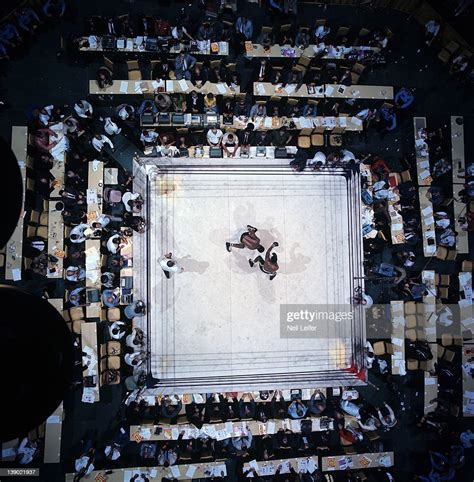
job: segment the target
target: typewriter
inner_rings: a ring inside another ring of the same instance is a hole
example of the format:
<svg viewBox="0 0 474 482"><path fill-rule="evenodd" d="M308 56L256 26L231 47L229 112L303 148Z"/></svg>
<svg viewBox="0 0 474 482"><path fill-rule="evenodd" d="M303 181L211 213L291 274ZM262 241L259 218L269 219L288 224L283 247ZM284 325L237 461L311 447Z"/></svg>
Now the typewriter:
<svg viewBox="0 0 474 482"><path fill-rule="evenodd" d="M103 37L102 38L102 48L105 50L115 50L117 47L117 42L116 37L112 36L105 36Z"/></svg>

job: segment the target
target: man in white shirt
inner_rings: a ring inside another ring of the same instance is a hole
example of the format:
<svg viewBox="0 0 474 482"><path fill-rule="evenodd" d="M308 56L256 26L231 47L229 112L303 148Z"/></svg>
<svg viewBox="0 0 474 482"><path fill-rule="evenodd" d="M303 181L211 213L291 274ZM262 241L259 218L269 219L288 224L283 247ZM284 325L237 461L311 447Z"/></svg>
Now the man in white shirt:
<svg viewBox="0 0 474 482"><path fill-rule="evenodd" d="M90 228L89 224L82 223L72 229L70 233L70 238L71 242L76 243L80 243L84 242L87 238L86 234L85 236L85 231Z"/></svg>
<svg viewBox="0 0 474 482"><path fill-rule="evenodd" d="M124 205L127 212L131 212L138 213L140 212L143 204L140 193L133 193L127 190L122 197L122 201Z"/></svg>
<svg viewBox="0 0 474 482"><path fill-rule="evenodd" d="M179 266L177 260L173 257L171 252L164 255L158 260L161 267L167 279L171 278L171 273L182 273L185 269Z"/></svg>
<svg viewBox="0 0 474 482"><path fill-rule="evenodd" d="M74 104L74 109L77 115L82 118L91 118L93 114L93 110L92 106L88 101L84 100L81 100Z"/></svg>
<svg viewBox="0 0 474 482"><path fill-rule="evenodd" d="M120 321L114 321L109 327L109 333L110 337L116 340L119 340L125 336L126 332L126 326L124 322Z"/></svg>
<svg viewBox="0 0 474 482"><path fill-rule="evenodd" d="M87 477L88 476L93 472L94 468L91 457L87 455L83 455L75 461L75 469L77 473L80 473Z"/></svg>
<svg viewBox="0 0 474 482"><path fill-rule="evenodd" d="M313 158L313 159L308 160L308 161L307 165L311 167L315 170L322 168L326 163L326 156L323 152L319 151L317 152L316 152Z"/></svg>
<svg viewBox="0 0 474 482"><path fill-rule="evenodd" d="M223 132L215 126L213 126L208 130L207 135L207 141L209 146L214 147L220 147L223 136Z"/></svg>
<svg viewBox="0 0 474 482"><path fill-rule="evenodd" d="M237 151L238 147L238 139L237 137L234 133L228 132L223 136L222 141L222 145L223 149L228 157L234 157Z"/></svg>
<svg viewBox="0 0 474 482"><path fill-rule="evenodd" d="M320 41L324 39L329 33L331 29L329 28L331 27L325 27L324 25L322 26L318 26L315 30L314 34L317 40Z"/></svg>
<svg viewBox="0 0 474 482"><path fill-rule="evenodd" d="M112 142L107 136L99 134L96 134L92 139L91 143L94 148L99 152L101 152L105 144L109 145L111 149L114 149L114 146Z"/></svg>
<svg viewBox="0 0 474 482"><path fill-rule="evenodd" d="M20 465L24 465L28 464L32 462L37 450L37 446L36 442L30 442L26 436L19 445L17 452L17 460Z"/></svg>
<svg viewBox="0 0 474 482"><path fill-rule="evenodd" d="M120 251L122 247L128 244L127 240L125 237L118 233L116 233L109 238L107 242L107 248L111 254L115 254L119 251Z"/></svg>
<svg viewBox="0 0 474 482"><path fill-rule="evenodd" d="M116 111L121 120L125 121L126 120L134 113L134 107L127 104L122 104L117 107Z"/></svg>
<svg viewBox="0 0 474 482"><path fill-rule="evenodd" d="M112 121L113 120L109 117L104 118L104 129L107 134L112 136L113 135L119 134L121 132L121 128L118 127L116 123Z"/></svg>
<svg viewBox="0 0 474 482"><path fill-rule="evenodd" d="M144 129L146 130L143 130L140 137L140 141L144 144L144 146L150 145L154 145L158 142L159 135L156 131L152 130Z"/></svg>

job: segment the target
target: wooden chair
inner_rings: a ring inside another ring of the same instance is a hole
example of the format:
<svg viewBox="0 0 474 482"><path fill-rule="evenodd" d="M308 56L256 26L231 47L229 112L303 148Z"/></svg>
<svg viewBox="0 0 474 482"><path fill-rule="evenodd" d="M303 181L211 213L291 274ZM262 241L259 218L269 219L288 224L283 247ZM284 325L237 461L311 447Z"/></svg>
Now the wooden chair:
<svg viewBox="0 0 474 482"><path fill-rule="evenodd" d="M409 301L404 303L404 307L405 315L415 315L417 311L417 303L414 301Z"/></svg>
<svg viewBox="0 0 474 482"><path fill-rule="evenodd" d="M287 100L287 104L291 106L294 106L298 104L299 100L294 98L288 98Z"/></svg>
<svg viewBox="0 0 474 482"><path fill-rule="evenodd" d="M85 321L82 319L78 320L75 320L71 322L71 330L73 334L79 335L81 334L82 326L82 325Z"/></svg>
<svg viewBox="0 0 474 482"><path fill-rule="evenodd" d="M351 83L355 85L357 85L359 83L360 75L354 72L351 72Z"/></svg>
<svg viewBox="0 0 474 482"><path fill-rule="evenodd" d="M405 319L406 321L406 325L405 325L407 329L412 328L416 328L417 324L417 320L416 315L406 315Z"/></svg>
<svg viewBox="0 0 474 482"><path fill-rule="evenodd" d="M419 368L419 362L416 360L408 359L407 362L407 370L413 371L414 370L418 370Z"/></svg>
<svg viewBox="0 0 474 482"><path fill-rule="evenodd" d="M298 66L299 65L303 66L307 68L311 64L311 60L313 60L309 57L303 55L299 58L298 62Z"/></svg>
<svg viewBox="0 0 474 482"><path fill-rule="evenodd" d="M273 27L269 26L262 26L261 31L262 34L271 34L273 31Z"/></svg>
<svg viewBox="0 0 474 482"><path fill-rule="evenodd" d="M373 346L374 350L374 354L377 356L381 356L385 354L386 352L385 342L383 341L377 341L379 342L375 342Z"/></svg>
<svg viewBox="0 0 474 482"><path fill-rule="evenodd" d="M441 274L435 273L435 285L438 286L450 286L450 275L448 274Z"/></svg>
<svg viewBox="0 0 474 482"><path fill-rule="evenodd" d="M69 315L71 320L74 321L76 320L83 319L85 314L84 309L82 306L76 306L78 307L73 307L69 309Z"/></svg>
<svg viewBox="0 0 474 482"><path fill-rule="evenodd" d="M292 28L291 24L282 24L280 28L280 32L290 32L291 30L291 26Z"/></svg>
<svg viewBox="0 0 474 482"><path fill-rule="evenodd" d="M342 134L344 133L345 129L344 127L334 127L330 133L329 138L329 145L333 147L338 147L342 146Z"/></svg>
<svg viewBox="0 0 474 482"><path fill-rule="evenodd" d="M48 239L48 228L45 226L38 226L36 229L36 236L39 236L46 239L47 237Z"/></svg>
<svg viewBox="0 0 474 482"><path fill-rule="evenodd" d="M109 341L109 342L101 344L100 349L100 358L103 358L107 356L116 356L120 355L121 351L121 346L120 342L116 341Z"/></svg>
<svg viewBox="0 0 474 482"><path fill-rule="evenodd" d="M452 40L439 52L438 57L445 64L449 62L451 58L454 54L459 48L459 44Z"/></svg>
<svg viewBox="0 0 474 482"><path fill-rule="evenodd" d="M438 288L437 297L442 300L447 299L449 295L449 291L448 287L440 287Z"/></svg>
<svg viewBox="0 0 474 482"><path fill-rule="evenodd" d="M340 26L336 34L336 37L343 37L348 35L350 29L351 28L342 26L341 28Z"/></svg>
<svg viewBox="0 0 474 482"><path fill-rule="evenodd" d="M311 147L311 136L313 129L309 128L305 128L300 131L298 138L298 147L305 149L307 149Z"/></svg>
<svg viewBox="0 0 474 482"><path fill-rule="evenodd" d="M326 24L327 20L325 19L317 19L315 22L315 28L322 26L324 26Z"/></svg>
<svg viewBox="0 0 474 482"><path fill-rule="evenodd" d="M49 212L47 211L45 211L41 213L39 220L39 224L42 226L48 226Z"/></svg>
<svg viewBox="0 0 474 482"><path fill-rule="evenodd" d="M443 260L447 260L448 250L446 247L442 246L438 246L437 249L435 256L438 259Z"/></svg>
<svg viewBox="0 0 474 482"><path fill-rule="evenodd" d="M351 72L358 74L359 76L362 75L362 74L366 68L366 66L362 64L356 62L353 66L351 70Z"/></svg>
<svg viewBox="0 0 474 482"><path fill-rule="evenodd" d="M221 67L221 59L216 59L218 60L212 60L210 63L210 68L213 69L217 69Z"/></svg>
<svg viewBox="0 0 474 482"><path fill-rule="evenodd" d="M320 147L325 145L325 136L324 134L326 129L325 126L320 126L313 129L312 128L311 141L311 145L314 147Z"/></svg>
<svg viewBox="0 0 474 482"><path fill-rule="evenodd" d="M30 213L28 223L36 225L41 224L39 223L40 217L40 212L35 210L32 210Z"/></svg>
<svg viewBox="0 0 474 482"><path fill-rule="evenodd" d="M236 70L236 63L230 63L226 65L226 69L230 72L235 72Z"/></svg>
<svg viewBox="0 0 474 482"><path fill-rule="evenodd" d="M405 337L412 342L415 342L417 339L417 334L415 329L407 329L405 332Z"/></svg>
<svg viewBox="0 0 474 482"><path fill-rule="evenodd" d="M108 308L107 313L107 320L110 321L119 321L120 319L120 309L116 307L112 308Z"/></svg>
<svg viewBox="0 0 474 482"><path fill-rule="evenodd" d="M474 271L474 263L473 261L465 260L462 263L462 271L465 272L470 272Z"/></svg>
<svg viewBox="0 0 474 482"><path fill-rule="evenodd" d="M441 358L446 361L448 362L452 362L453 361L455 357L455 353L454 351L449 349L445 349Z"/></svg>
<svg viewBox="0 0 474 482"><path fill-rule="evenodd" d="M108 357L101 359L100 365L100 369L101 371L105 371L106 369L110 369L119 370L120 368L120 363L121 361L120 356L108 356Z"/></svg>
<svg viewBox="0 0 474 482"><path fill-rule="evenodd" d="M452 346L454 341L453 336L451 333L443 333L441 336L441 345L445 347Z"/></svg>
<svg viewBox="0 0 474 482"><path fill-rule="evenodd" d="M127 61L128 79L129 80L142 80L142 76L139 65L138 61L133 60L131 61Z"/></svg>

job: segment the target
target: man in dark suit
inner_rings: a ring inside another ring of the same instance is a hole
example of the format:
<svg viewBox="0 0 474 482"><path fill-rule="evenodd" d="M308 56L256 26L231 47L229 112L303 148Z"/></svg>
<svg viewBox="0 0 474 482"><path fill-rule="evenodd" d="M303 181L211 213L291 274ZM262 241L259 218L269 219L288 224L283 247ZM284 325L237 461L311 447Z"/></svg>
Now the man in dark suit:
<svg viewBox="0 0 474 482"><path fill-rule="evenodd" d="M254 127L253 124L248 124L245 130L239 130L237 136L238 134L239 143L241 147L248 147L252 145L254 145L254 138L255 138L253 130Z"/></svg>
<svg viewBox="0 0 474 482"><path fill-rule="evenodd" d="M190 91L192 92L188 95L186 104L188 113L195 113L193 114L203 113L203 99L202 94L200 94L195 91Z"/></svg>
<svg viewBox="0 0 474 482"><path fill-rule="evenodd" d="M272 70L271 66L266 58L261 59L259 65L258 63L254 70L253 78L255 82L269 82L272 77Z"/></svg>

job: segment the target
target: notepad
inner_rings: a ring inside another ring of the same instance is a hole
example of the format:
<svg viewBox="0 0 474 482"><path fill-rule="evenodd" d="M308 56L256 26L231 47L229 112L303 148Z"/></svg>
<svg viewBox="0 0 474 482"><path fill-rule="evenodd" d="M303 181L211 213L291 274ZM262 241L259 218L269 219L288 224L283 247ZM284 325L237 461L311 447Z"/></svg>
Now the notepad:
<svg viewBox="0 0 474 482"><path fill-rule="evenodd" d="M429 226L434 224L434 217L432 216L430 217L424 218L424 220L423 221L426 226Z"/></svg>
<svg viewBox="0 0 474 482"><path fill-rule="evenodd" d="M289 94L292 94L296 89L296 85L294 84L288 84L285 88L284 90Z"/></svg>
<svg viewBox="0 0 474 482"><path fill-rule="evenodd" d="M362 121L362 120L356 117L353 117L352 116L351 121L354 125L361 126L363 122Z"/></svg>
<svg viewBox="0 0 474 482"><path fill-rule="evenodd" d="M186 80L182 79L178 81L178 83L182 91L185 92L188 90L188 85Z"/></svg>
<svg viewBox="0 0 474 482"><path fill-rule="evenodd" d="M224 94L228 91L223 83L218 83L216 87L220 95L221 94Z"/></svg>
<svg viewBox="0 0 474 482"><path fill-rule="evenodd" d="M340 127L345 127L343 128L347 127L347 118L346 116L342 116L337 119L339 119L339 123Z"/></svg>
<svg viewBox="0 0 474 482"><path fill-rule="evenodd" d="M194 475L197 469L197 467L193 465L189 465L186 472L186 477L193 478Z"/></svg>
<svg viewBox="0 0 474 482"><path fill-rule="evenodd" d="M421 211L424 217L429 216L433 213L433 210L431 205L429 205L422 209Z"/></svg>
<svg viewBox="0 0 474 482"><path fill-rule="evenodd" d="M327 85L325 91L325 95L326 97L330 97L333 93L334 91L334 87L330 85Z"/></svg>
<svg viewBox="0 0 474 482"><path fill-rule="evenodd" d="M430 174L429 170L425 170L419 173L420 180L421 178L422 180L427 178L431 175Z"/></svg>
<svg viewBox="0 0 474 482"><path fill-rule="evenodd" d="M415 141L415 145L418 147L420 147L424 145L425 144L425 140L423 139L416 139Z"/></svg>
<svg viewBox="0 0 474 482"><path fill-rule="evenodd" d="M174 84L172 80L166 80L166 92L174 92Z"/></svg>
<svg viewBox="0 0 474 482"><path fill-rule="evenodd" d="M127 93L128 91L128 82L126 81L121 81L120 85L120 89L119 89L121 93Z"/></svg>

